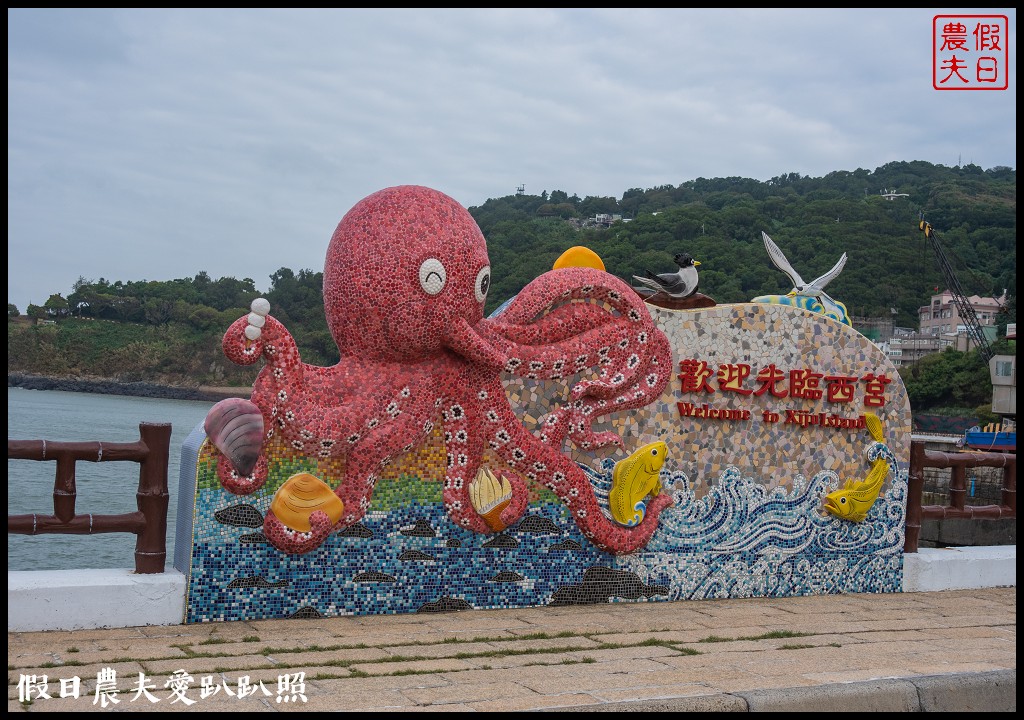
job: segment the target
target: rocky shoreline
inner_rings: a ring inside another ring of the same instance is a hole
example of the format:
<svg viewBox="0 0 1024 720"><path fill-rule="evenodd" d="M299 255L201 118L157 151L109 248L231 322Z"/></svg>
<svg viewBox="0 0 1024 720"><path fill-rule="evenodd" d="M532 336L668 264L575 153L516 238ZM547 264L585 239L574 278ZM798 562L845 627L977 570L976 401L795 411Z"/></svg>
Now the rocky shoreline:
<svg viewBox="0 0 1024 720"><path fill-rule="evenodd" d="M182 387L142 381L136 382L124 382L101 378L57 377L43 376L20 373L8 373L8 387L17 387L27 389L94 393L165 399L216 401L230 397L244 397L248 399L251 388Z"/></svg>

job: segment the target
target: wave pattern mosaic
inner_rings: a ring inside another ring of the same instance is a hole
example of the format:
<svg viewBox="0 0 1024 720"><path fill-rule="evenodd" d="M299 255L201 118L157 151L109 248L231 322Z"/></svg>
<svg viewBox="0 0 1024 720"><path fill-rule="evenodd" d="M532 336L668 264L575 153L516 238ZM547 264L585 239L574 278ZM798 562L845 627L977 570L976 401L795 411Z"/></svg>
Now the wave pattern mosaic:
<svg viewBox="0 0 1024 720"><path fill-rule="evenodd" d="M264 362L250 400L226 401L212 409L186 492L196 491L185 622L422 612L634 601L901 591L910 407L900 378L884 354L849 326L795 307L757 302L674 311L650 305L620 279L594 266L559 266L538 278L490 318L482 317L490 270L484 241L470 215L447 196L427 188L405 186L370 195L345 216L331 241L324 273L327 318L343 359L334 369L304 365L287 331L262 301L225 333L225 351L235 362Z"/></svg>

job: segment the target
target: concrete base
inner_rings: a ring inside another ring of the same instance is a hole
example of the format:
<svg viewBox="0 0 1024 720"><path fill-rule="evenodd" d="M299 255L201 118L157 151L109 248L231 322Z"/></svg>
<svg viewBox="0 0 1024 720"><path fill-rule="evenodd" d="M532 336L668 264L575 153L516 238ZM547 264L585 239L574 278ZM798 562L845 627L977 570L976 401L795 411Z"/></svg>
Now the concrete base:
<svg viewBox="0 0 1024 720"><path fill-rule="evenodd" d="M184 618L186 583L185 575L169 567L163 574L136 574L132 569L98 569L63 571L8 571L8 631L68 630L181 624Z"/></svg>
<svg viewBox="0 0 1024 720"><path fill-rule="evenodd" d="M969 518L956 518L939 520L922 520L918 547L975 546L993 546L1016 545L1016 518L1004 518L979 521Z"/></svg>
<svg viewBox="0 0 1024 720"><path fill-rule="evenodd" d="M70 630L182 624L185 611L186 576L169 567L164 574L140 575L129 569L57 571L8 571L8 631ZM918 553L904 555L904 593L994 587L1016 586L1016 545L1008 546L934 548L921 548Z"/></svg>
<svg viewBox="0 0 1024 720"><path fill-rule="evenodd" d="M928 548L919 548L919 553L904 554L904 592L917 592L1011 586L1016 587L1016 546L1005 546Z"/></svg>

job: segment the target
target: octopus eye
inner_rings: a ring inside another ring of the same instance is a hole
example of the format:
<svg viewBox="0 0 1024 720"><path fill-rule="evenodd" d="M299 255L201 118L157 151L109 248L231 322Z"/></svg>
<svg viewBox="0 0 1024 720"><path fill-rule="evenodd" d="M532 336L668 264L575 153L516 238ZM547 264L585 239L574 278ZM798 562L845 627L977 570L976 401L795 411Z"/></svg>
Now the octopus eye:
<svg viewBox="0 0 1024 720"><path fill-rule="evenodd" d="M419 271L419 280L422 288L429 295L437 295L444 287L446 283L447 275L444 265L437 258L429 258L421 264Z"/></svg>
<svg viewBox="0 0 1024 720"><path fill-rule="evenodd" d="M477 301L482 303L485 301L489 288L491 279L489 266L485 266L477 273L474 290ZM421 271L421 279L422 277L422 269Z"/></svg>

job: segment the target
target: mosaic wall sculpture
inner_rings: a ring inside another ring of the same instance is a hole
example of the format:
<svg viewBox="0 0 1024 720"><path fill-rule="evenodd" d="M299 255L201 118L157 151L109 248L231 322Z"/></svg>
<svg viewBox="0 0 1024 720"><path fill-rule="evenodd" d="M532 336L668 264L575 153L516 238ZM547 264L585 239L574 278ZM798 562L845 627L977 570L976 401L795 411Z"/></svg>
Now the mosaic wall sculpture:
<svg viewBox="0 0 1024 720"><path fill-rule="evenodd" d="M331 240L324 274L327 317L343 359L332 369L302 364L291 336L262 302L227 330L223 347L233 361L264 364L250 399L215 405L183 469L182 492L195 497L190 547L176 557L189 577L186 622L355 614L377 614L621 601L900 591L910 415L905 389L885 355L847 325L798 308L756 302L677 311L649 305L616 277L595 267L567 264L542 275L488 319L482 313L490 276L485 243L470 215L449 197L426 188L405 186L370 195L345 216ZM871 499L844 517L840 498L866 495Z"/></svg>

